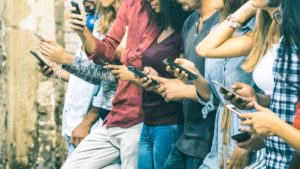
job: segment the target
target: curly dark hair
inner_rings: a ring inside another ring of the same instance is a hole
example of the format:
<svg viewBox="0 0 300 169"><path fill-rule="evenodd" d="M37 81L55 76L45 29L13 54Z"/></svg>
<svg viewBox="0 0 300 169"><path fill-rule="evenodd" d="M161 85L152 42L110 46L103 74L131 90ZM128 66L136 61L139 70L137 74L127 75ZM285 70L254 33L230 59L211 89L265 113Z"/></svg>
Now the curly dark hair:
<svg viewBox="0 0 300 169"><path fill-rule="evenodd" d="M173 28L175 30L181 30L182 27L185 20L189 14L190 13L186 12L183 10L181 5L174 0L160 0L161 13L155 13L151 7L150 2L147 0L142 0L144 8L148 13L150 17L150 21L156 24L162 29L163 29L169 26Z"/></svg>

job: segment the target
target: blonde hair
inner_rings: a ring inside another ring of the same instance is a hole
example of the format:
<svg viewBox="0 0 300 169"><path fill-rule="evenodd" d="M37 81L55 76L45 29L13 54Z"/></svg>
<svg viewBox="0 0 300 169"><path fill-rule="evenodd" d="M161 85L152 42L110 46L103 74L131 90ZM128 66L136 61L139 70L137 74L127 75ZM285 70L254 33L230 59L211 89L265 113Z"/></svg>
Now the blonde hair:
<svg viewBox="0 0 300 169"><path fill-rule="evenodd" d="M250 72L253 71L255 67L260 60L265 54L268 49L270 48L274 41L274 39L279 33L279 26L265 10L259 9L256 18L256 29L254 32L254 44L252 49L248 57L244 63L243 62L242 67L246 72Z"/></svg>
<svg viewBox="0 0 300 169"><path fill-rule="evenodd" d="M123 1L124 0L115 0L113 5L110 7L106 8L101 5L101 2L98 1L97 6L97 13L100 14L100 20L97 26L98 32L102 34L106 34L109 30L111 25L115 19L116 18L116 14L120 7ZM113 7L114 5L116 8L116 9Z"/></svg>

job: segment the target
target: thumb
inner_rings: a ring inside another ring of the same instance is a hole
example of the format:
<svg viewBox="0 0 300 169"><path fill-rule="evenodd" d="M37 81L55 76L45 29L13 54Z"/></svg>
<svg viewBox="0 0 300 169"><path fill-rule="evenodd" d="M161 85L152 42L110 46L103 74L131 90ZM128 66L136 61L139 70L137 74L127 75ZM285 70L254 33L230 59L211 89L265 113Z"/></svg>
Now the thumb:
<svg viewBox="0 0 300 169"><path fill-rule="evenodd" d="M152 79L158 82L159 83L164 83L167 81L165 79L158 76L149 75L148 77L151 79Z"/></svg>
<svg viewBox="0 0 300 169"><path fill-rule="evenodd" d="M232 89L236 90L240 89L244 87L244 83L240 82L236 82L238 83L234 83L232 86Z"/></svg>
<svg viewBox="0 0 300 169"><path fill-rule="evenodd" d="M75 140L76 140L74 136L73 135L72 133L70 143L74 145L75 144Z"/></svg>
<svg viewBox="0 0 300 169"><path fill-rule="evenodd" d="M144 67L144 73L148 75L150 72L151 71L149 67Z"/></svg>
<svg viewBox="0 0 300 169"><path fill-rule="evenodd" d="M257 103L258 102L253 101L255 109L258 111L263 111L265 108Z"/></svg>

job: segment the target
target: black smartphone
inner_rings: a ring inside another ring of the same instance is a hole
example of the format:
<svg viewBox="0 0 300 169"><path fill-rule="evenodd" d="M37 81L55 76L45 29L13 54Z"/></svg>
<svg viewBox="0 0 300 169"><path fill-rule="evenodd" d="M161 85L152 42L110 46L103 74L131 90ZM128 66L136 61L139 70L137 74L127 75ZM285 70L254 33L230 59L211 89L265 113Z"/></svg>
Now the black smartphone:
<svg viewBox="0 0 300 169"><path fill-rule="evenodd" d="M251 134L247 132L243 132L232 136L230 137L238 142L243 142L249 140L251 138Z"/></svg>
<svg viewBox="0 0 300 169"><path fill-rule="evenodd" d="M72 12L75 14L81 15L79 14L81 14L79 6L77 2L73 1L71 1L72 8L73 6L75 9L76 10Z"/></svg>
<svg viewBox="0 0 300 169"><path fill-rule="evenodd" d="M106 61L102 59L99 59L99 61L102 65L103 66L109 65L109 62Z"/></svg>
<svg viewBox="0 0 300 169"><path fill-rule="evenodd" d="M168 65L172 67L172 69L176 69L177 68L181 70L179 71L183 71L188 74L188 80L191 80L192 81L197 79L198 77L198 76L188 70L177 64L173 61L169 59L165 59L164 61L163 59L163 63L166 65Z"/></svg>
<svg viewBox="0 0 300 169"><path fill-rule="evenodd" d="M132 66L128 66L128 70L129 70L134 73L134 74L140 78L142 78L146 77L148 79L147 75L141 71ZM156 81L152 79L150 80L152 80L151 84L152 86L156 86L160 84Z"/></svg>
<svg viewBox="0 0 300 169"><path fill-rule="evenodd" d="M234 95L234 96L238 96L242 102L246 102L248 99L239 95L230 89L229 89L218 82L214 80L212 80L213 83L221 88L227 92L228 92Z"/></svg>
<svg viewBox="0 0 300 169"><path fill-rule="evenodd" d="M41 67L45 66L49 67L49 65L47 65L47 63L43 60L41 58L36 52L30 50L29 52L36 58L41 66Z"/></svg>

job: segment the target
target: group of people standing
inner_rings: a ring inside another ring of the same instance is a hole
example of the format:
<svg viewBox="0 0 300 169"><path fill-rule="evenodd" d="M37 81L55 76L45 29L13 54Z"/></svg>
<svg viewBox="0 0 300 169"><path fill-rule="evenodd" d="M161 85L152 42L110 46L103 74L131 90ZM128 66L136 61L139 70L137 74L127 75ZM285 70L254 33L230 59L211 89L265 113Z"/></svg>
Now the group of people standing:
<svg viewBox="0 0 300 169"><path fill-rule="evenodd" d="M84 0L81 14L76 13L71 9L68 19L69 25L79 36L82 44L74 56L67 53L61 45L49 40L41 40L39 47L41 53L51 64L40 68L44 75L57 77L69 82L63 114L63 131L68 147L68 157L62 168L67 169L79 168L166 169L216 169L261 168L272 169L299 168L300 143L299 119L300 95L300 23L297 19L300 15L300 1L295 0L117 0ZM245 132L251 135L246 141L236 142L231 136ZM142 71L147 76L141 78L128 69L130 65ZM165 58L186 69L175 68L164 63ZM228 105L237 107L240 114L234 114ZM196 79L190 80L188 71L196 75ZM232 91L225 90L213 82L219 83ZM91 19L97 20L91 27Z"/></svg>

